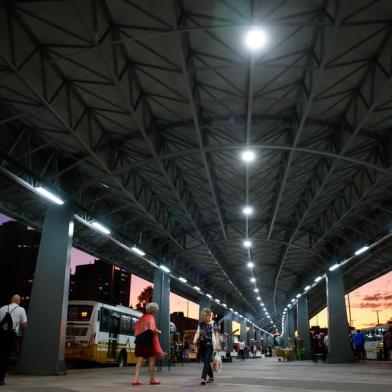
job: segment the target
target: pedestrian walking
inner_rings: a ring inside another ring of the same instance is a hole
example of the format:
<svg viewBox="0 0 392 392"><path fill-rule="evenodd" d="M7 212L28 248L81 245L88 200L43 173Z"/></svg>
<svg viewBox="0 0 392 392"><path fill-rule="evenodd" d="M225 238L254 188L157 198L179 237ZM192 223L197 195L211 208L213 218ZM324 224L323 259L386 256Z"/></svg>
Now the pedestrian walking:
<svg viewBox="0 0 392 392"><path fill-rule="evenodd" d="M214 380L213 369L212 371L211 363L213 360L214 351L219 350L219 337L217 328L213 320L211 319L212 313L211 309L207 308L204 308L201 313L201 322L199 322L198 327L192 344L199 344L199 349L200 357L203 363L203 367L201 379L201 384L204 385L207 383L212 383Z"/></svg>
<svg viewBox="0 0 392 392"><path fill-rule="evenodd" d="M16 294L12 296L10 304L0 308L0 385L5 385L5 374L8 361L13 349L17 335L21 333L21 330L27 327L27 318L25 309L20 306L21 299L19 295Z"/></svg>
<svg viewBox="0 0 392 392"><path fill-rule="evenodd" d="M244 362L245 360L245 346L246 348L245 342L241 340L239 343L239 353L243 360Z"/></svg>
<svg viewBox="0 0 392 392"><path fill-rule="evenodd" d="M135 355L137 359L135 374L132 384L135 385L143 385L140 379L140 373L143 359L148 359L149 363L149 376L150 378L149 385L157 385L161 383L161 381L155 378L155 360L166 355L163 351L159 342L159 336L161 332L156 326L155 315L159 310L159 305L153 302L148 304L147 304L144 315L139 319L135 325Z"/></svg>

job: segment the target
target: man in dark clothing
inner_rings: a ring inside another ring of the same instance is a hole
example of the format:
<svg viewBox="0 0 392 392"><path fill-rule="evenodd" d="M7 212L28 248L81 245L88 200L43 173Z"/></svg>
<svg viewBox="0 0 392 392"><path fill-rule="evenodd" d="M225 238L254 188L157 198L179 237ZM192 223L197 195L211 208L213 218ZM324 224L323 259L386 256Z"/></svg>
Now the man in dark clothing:
<svg viewBox="0 0 392 392"><path fill-rule="evenodd" d="M383 343L384 357L386 361L392 360L392 323L388 323L389 327L383 338Z"/></svg>

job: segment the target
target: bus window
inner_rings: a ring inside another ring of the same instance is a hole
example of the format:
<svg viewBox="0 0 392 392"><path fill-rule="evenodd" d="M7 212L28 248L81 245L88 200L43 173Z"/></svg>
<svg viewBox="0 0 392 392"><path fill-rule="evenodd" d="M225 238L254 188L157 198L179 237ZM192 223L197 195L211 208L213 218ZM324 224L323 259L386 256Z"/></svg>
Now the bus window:
<svg viewBox="0 0 392 392"><path fill-rule="evenodd" d="M93 306L87 305L69 305L68 308L68 321L89 321L91 317Z"/></svg>
<svg viewBox="0 0 392 392"><path fill-rule="evenodd" d="M109 310L105 308L102 307L100 311L100 331L103 332L108 332L109 330Z"/></svg>
<svg viewBox="0 0 392 392"><path fill-rule="evenodd" d="M123 315L125 314L121 315L120 324L120 333L123 334L127 335L131 335L133 334L132 317L127 315Z"/></svg>

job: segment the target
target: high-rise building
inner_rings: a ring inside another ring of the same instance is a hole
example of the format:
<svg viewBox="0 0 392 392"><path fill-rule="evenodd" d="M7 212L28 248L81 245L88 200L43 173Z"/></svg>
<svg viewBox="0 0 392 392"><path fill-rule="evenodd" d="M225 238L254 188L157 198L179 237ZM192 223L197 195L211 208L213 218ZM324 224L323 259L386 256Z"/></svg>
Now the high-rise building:
<svg viewBox="0 0 392 392"><path fill-rule="evenodd" d="M101 260L95 260L94 264L81 265L76 267L75 274L71 280L73 281L72 288L72 294L71 299L86 300L91 300L114 304L120 304L125 306L129 306L130 287L131 273L109 264Z"/></svg>
<svg viewBox="0 0 392 392"><path fill-rule="evenodd" d="M40 240L40 233L34 230L29 229L25 224L14 221L4 222L0 227L0 306L9 303L10 297L14 294L19 294L22 299L22 306L28 307L38 252Z"/></svg>

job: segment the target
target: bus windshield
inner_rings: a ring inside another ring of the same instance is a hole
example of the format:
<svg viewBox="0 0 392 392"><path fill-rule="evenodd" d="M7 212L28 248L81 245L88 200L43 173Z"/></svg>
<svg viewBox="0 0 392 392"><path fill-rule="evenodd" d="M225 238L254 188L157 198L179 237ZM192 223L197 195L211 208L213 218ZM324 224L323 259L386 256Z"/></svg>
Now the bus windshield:
<svg viewBox="0 0 392 392"><path fill-rule="evenodd" d="M93 306L89 305L69 305L68 308L68 321L89 321L91 317Z"/></svg>

